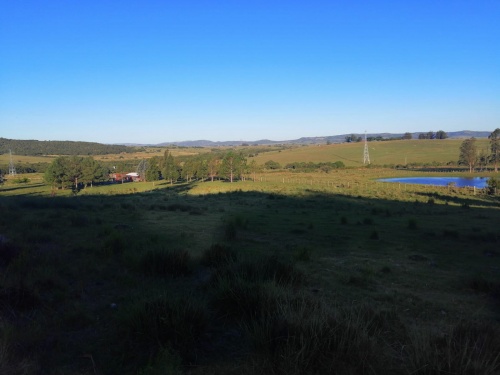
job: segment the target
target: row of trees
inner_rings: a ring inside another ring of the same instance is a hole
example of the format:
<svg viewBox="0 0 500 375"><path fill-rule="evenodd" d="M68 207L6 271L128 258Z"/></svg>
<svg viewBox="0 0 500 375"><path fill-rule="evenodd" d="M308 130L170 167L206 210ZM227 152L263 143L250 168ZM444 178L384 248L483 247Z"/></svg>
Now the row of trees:
<svg viewBox="0 0 500 375"><path fill-rule="evenodd" d="M91 157L67 156L62 156L55 159L46 170L44 174L44 179L46 183L50 184L54 187L67 188L71 187L77 190L81 186L85 187L94 183L108 181L109 179L109 170L100 163Z"/></svg>
<svg viewBox="0 0 500 375"><path fill-rule="evenodd" d="M145 176L146 181L156 181L162 178L167 180L172 183L180 178L190 181L194 179L209 179L212 181L216 178L228 179L231 183L236 179L242 179L244 174L249 173L255 173L258 167L254 161L247 165L247 160L241 152L229 151L224 154L217 153L209 154L203 154L188 158L183 162L177 162L167 149L162 157L156 156L148 160L143 160L138 166L137 171L141 176Z"/></svg>
<svg viewBox="0 0 500 375"><path fill-rule="evenodd" d="M463 141L460 147L459 164L467 165L471 174L476 166L485 167L490 164L493 164L495 172L498 172L498 166L500 155L500 128L496 128L488 137L489 141L489 150L484 150L478 151L475 138L473 137Z"/></svg>
<svg viewBox="0 0 500 375"><path fill-rule="evenodd" d="M436 132L430 131L426 133L421 133L418 135L418 139L444 139L448 138L447 133L441 130ZM406 140L413 139L413 134L409 132L405 132L402 137L394 138L384 138L381 136L373 136L367 137L367 141L384 141L397 140L401 139ZM354 142L362 142L363 138L354 134L352 134L345 137L345 142L349 143Z"/></svg>
<svg viewBox="0 0 500 375"><path fill-rule="evenodd" d="M418 139L447 139L448 137L447 133L441 130L440 130L435 133L432 131L430 131L426 133L420 133L418 137ZM409 134L407 133L406 133L404 134Z"/></svg>

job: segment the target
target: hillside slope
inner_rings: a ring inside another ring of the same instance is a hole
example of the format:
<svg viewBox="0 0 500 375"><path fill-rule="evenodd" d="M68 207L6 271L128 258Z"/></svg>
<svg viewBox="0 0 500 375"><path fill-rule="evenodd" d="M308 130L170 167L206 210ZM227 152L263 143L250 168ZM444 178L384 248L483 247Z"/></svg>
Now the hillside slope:
<svg viewBox="0 0 500 375"><path fill-rule="evenodd" d="M57 141L20 140L15 140L3 138L0 138L0 154L5 154L12 150L12 153L16 155L30 155L34 156L39 155L98 155L122 153L130 153L138 150L135 148L119 145L109 145L91 142Z"/></svg>

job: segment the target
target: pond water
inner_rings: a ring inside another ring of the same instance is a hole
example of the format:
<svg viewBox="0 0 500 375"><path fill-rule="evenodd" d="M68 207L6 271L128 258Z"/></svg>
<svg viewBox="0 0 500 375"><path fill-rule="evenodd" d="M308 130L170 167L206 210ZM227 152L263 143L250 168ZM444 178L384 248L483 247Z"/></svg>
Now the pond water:
<svg viewBox="0 0 500 375"><path fill-rule="evenodd" d="M487 187L488 178L480 177L473 177L469 178L463 177L407 177L403 178L391 178L379 179L376 181L387 182L392 182L410 184L419 184L439 186L446 186L451 183L458 187L475 187L481 189Z"/></svg>

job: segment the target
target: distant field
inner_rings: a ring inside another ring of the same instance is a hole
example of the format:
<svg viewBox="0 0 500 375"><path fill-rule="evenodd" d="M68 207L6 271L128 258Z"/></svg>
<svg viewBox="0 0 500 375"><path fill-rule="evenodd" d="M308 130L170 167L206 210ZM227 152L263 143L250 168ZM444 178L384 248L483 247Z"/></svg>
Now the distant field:
<svg viewBox="0 0 500 375"><path fill-rule="evenodd" d="M184 148L180 149L174 148L165 148L159 147L157 148L149 148L145 151L141 151L133 153L123 154L116 154L98 155L93 157L97 160L108 161L112 161L124 159L128 160L139 159L148 159L154 156L162 156L167 149L174 157L183 156L192 156L197 155L201 153L205 153L210 152L210 148Z"/></svg>
<svg viewBox="0 0 500 375"><path fill-rule="evenodd" d="M372 164L378 165L414 163L438 163L457 162L459 155L459 149L463 140L449 139L445 140L409 140L377 142L369 142L370 160ZM262 153L253 158L259 165L271 160L279 163L283 166L293 162L330 162L341 161L347 166L359 166L363 164L364 141L359 143L352 143L304 146L285 150ZM488 139L477 139L478 150L488 149Z"/></svg>
<svg viewBox="0 0 500 375"><path fill-rule="evenodd" d="M22 164L31 163L29 164L36 163L50 163L56 157L54 156L32 156L16 155L12 155L12 158L14 163ZM8 154L0 154L0 165L8 165L10 160L10 155Z"/></svg>

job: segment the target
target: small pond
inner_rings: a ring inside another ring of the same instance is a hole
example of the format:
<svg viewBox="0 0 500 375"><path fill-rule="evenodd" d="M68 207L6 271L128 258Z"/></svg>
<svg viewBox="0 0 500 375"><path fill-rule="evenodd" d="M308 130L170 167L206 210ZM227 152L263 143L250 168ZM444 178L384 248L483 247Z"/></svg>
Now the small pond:
<svg viewBox="0 0 500 375"><path fill-rule="evenodd" d="M480 177L473 177L469 178L463 177L406 177L404 178L391 178L379 179L376 181L387 182L392 182L408 184L419 184L439 186L447 186L448 184L452 184L458 187L475 187L481 189L487 187L488 178Z"/></svg>

